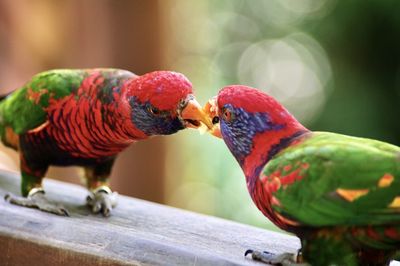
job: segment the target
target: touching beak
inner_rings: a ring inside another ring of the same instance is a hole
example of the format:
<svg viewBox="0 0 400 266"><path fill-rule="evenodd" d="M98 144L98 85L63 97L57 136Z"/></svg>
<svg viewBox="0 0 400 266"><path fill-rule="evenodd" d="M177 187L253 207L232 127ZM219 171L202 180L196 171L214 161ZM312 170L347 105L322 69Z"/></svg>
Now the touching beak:
<svg viewBox="0 0 400 266"><path fill-rule="evenodd" d="M186 106L181 110L181 117L184 121L186 127L198 129L200 127L202 122L209 130L212 129L213 125L211 119L204 111L198 102L193 98L191 98L188 102Z"/></svg>
<svg viewBox="0 0 400 266"><path fill-rule="evenodd" d="M220 127L219 119L217 109L216 97L213 97L207 102L203 108L204 111L211 120L213 125L212 124L212 128L209 128L208 133L218 138L222 138Z"/></svg>
<svg viewBox="0 0 400 266"><path fill-rule="evenodd" d="M221 132L220 130L220 126L221 125L217 124L216 125L215 124L211 130L209 130L209 133L218 138L222 138Z"/></svg>

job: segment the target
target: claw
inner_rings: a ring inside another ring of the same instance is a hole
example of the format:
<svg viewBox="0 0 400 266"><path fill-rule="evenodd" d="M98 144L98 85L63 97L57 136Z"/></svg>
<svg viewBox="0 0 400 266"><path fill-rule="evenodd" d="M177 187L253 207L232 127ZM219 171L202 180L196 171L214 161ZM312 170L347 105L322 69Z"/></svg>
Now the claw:
<svg viewBox="0 0 400 266"><path fill-rule="evenodd" d="M51 203L48 200L44 195L44 191L38 191L35 193L30 193L30 194L27 198L15 196L11 194L7 193L4 198L7 201L12 204L18 205L20 206L32 208L36 208L40 210L62 216L70 216L68 210L62 206Z"/></svg>
<svg viewBox="0 0 400 266"><path fill-rule="evenodd" d="M250 249L246 250L244 255L245 257L249 254L252 254L254 251Z"/></svg>
<svg viewBox="0 0 400 266"><path fill-rule="evenodd" d="M101 203L97 202L95 203L94 204L92 208L92 212L97 214L98 213L100 212L101 208Z"/></svg>
<svg viewBox="0 0 400 266"><path fill-rule="evenodd" d="M266 251L261 252L250 249L249 249L244 253L245 257L250 254L252 259L258 261L273 265L292 266L304 266L309 264L302 264L296 263L296 261L294 257L294 254L289 253L285 253L277 255Z"/></svg>
<svg viewBox="0 0 400 266"><path fill-rule="evenodd" d="M68 210L64 208L61 208L61 210L64 215L65 216L69 217L70 215Z"/></svg>
<svg viewBox="0 0 400 266"><path fill-rule="evenodd" d="M117 202L117 197L118 193L117 192L113 192L107 187L105 188L101 187L91 192L93 193L87 197L87 203L91 208L93 213L97 213L102 212L103 216L108 217L111 213L112 208L116 206Z"/></svg>
<svg viewBox="0 0 400 266"><path fill-rule="evenodd" d="M4 200L7 201L8 201L11 196L8 192L4 197Z"/></svg>

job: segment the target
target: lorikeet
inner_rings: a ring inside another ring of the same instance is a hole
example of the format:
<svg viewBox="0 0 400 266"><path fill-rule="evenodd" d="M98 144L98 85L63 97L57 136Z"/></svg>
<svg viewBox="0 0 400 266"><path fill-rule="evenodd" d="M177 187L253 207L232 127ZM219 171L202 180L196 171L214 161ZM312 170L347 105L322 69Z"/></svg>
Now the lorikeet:
<svg viewBox="0 0 400 266"><path fill-rule="evenodd" d="M305 262L315 265L387 265L400 247L400 148L380 141L325 132L312 132L299 123L283 106L270 96L256 89L244 86L234 85L223 88L204 108L209 114L215 126L212 130L213 135L221 136L243 170L249 192L253 201L262 213L280 228L296 235L300 238L302 246L300 251ZM251 253L253 258L269 263L283 263L294 256L287 254L277 256L271 253L248 250L245 255Z"/></svg>
<svg viewBox="0 0 400 266"><path fill-rule="evenodd" d="M23 197L7 195L6 199L12 203L24 206L37 208L49 212L61 215L68 215L67 210L61 206L49 203L45 197L41 183L49 165L78 165L84 167L87 186L91 193L88 202L94 213L101 212L107 217L116 202L115 195L108 186L108 177L117 154L134 142L156 135L165 135L172 134L187 127L197 128L202 122L212 125L193 96L192 85L183 74L167 71L158 71L139 76L128 71L116 69L100 69L68 70L49 70L34 76L26 85L3 98L0 104L0 135L3 143L19 152L22 178L21 187Z"/></svg>

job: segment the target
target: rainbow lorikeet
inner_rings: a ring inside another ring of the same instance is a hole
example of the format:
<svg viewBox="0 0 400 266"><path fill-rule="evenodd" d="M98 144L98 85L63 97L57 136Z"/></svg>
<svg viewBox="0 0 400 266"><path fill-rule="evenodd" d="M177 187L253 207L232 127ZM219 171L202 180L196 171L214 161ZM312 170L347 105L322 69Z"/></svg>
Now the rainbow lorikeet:
<svg viewBox="0 0 400 266"><path fill-rule="evenodd" d="M235 85L226 87L204 107L215 125L211 133L222 138L242 168L246 178L247 187L253 201L260 211L276 225L280 228L296 235L300 238L302 246L296 261L292 253L277 255L266 252L248 250L245 254L252 253L252 258L273 264L308 263L312 265L387 265L400 247L400 148L380 141L325 132L312 132L299 123L283 106L270 96L256 89L244 86Z"/></svg>
<svg viewBox="0 0 400 266"><path fill-rule="evenodd" d="M183 74L167 71L158 71L139 76L128 71L116 69L86 69L84 70L53 70L41 73L33 77L26 85L3 98L0 104L0 136L5 145L18 151L20 156L22 180L21 184L22 198L7 194L6 199L12 203L24 206L37 208L49 212L61 215L68 215L67 210L61 206L50 203L45 197L41 183L49 165L78 165L84 167L87 186L91 193L88 202L94 213L101 212L107 217L116 202L115 195L108 186L108 177L117 154L134 142L156 135L165 135L172 134L187 127L197 128L203 122L211 124L192 94L192 85Z"/></svg>

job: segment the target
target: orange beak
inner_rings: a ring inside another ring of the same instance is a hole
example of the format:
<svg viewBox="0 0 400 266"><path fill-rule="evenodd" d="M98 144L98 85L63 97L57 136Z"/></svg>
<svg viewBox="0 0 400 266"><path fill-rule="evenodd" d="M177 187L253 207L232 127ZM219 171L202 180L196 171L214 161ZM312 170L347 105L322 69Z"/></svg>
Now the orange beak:
<svg viewBox="0 0 400 266"><path fill-rule="evenodd" d="M220 126L221 125L217 124L215 125L214 125L213 129L210 130L209 133L218 138L222 138L221 132L220 130Z"/></svg>
<svg viewBox="0 0 400 266"><path fill-rule="evenodd" d="M204 111L211 120L212 122L212 128L209 128L208 132L214 136L219 138L223 138L222 137L220 130L220 126L218 114L216 101L216 97L213 97L207 102L203 108Z"/></svg>
<svg viewBox="0 0 400 266"><path fill-rule="evenodd" d="M181 117L184 121L186 127L193 128L197 129L201 127L201 124L204 124L210 131L213 127L213 124L210 117L206 114L198 102L193 98L188 101L188 102L186 106L182 109L180 113Z"/></svg>

